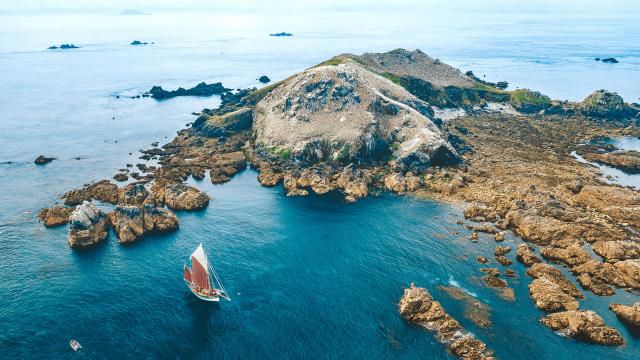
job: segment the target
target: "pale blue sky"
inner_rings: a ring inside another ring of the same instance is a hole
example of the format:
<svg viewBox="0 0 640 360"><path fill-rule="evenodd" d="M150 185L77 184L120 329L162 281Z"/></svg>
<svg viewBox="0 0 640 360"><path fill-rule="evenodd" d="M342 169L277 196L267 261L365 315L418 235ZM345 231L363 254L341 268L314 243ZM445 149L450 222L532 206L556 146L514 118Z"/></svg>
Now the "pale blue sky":
<svg viewBox="0 0 640 360"><path fill-rule="evenodd" d="M297 10L320 9L350 11L370 10L375 11L413 11L423 8L434 10L454 11L458 10L471 11L486 11L494 12L502 10L507 11L540 12L548 11L595 12L605 13L637 11L637 1L633 0L523 0L519 1L507 0L485 0L481 1L473 0L401 0L387 1L365 0L328 0L314 1L292 0L129 0L102 0L98 1L80 0L3 0L0 4L0 14L14 13L31 14L54 12L76 12L80 11L103 12L118 12L125 9L136 9L148 12L228 9L249 10Z"/></svg>

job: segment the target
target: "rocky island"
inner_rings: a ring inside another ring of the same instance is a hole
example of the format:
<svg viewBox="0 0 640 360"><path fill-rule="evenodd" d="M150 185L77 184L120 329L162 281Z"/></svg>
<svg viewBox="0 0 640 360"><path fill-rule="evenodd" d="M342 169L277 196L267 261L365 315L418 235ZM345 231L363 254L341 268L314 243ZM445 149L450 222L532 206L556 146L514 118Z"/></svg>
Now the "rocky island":
<svg viewBox="0 0 640 360"><path fill-rule="evenodd" d="M231 90L223 86L222 83L217 83L209 84L202 82L189 89L185 89L181 87L175 90L171 91L164 90L161 86L154 86L146 93L142 95L148 97L149 96L158 100L163 100L179 96L208 96L225 93Z"/></svg>
<svg viewBox="0 0 640 360"><path fill-rule="evenodd" d="M338 192L350 203L381 190L465 204L464 215L474 233L470 241L478 241L477 231L491 233L497 242L504 241L504 231L511 230L525 241L516 248L518 263L514 264L504 256L512 250L510 246L496 246L495 257L507 278L515 276L510 266L527 266L531 304L548 313L540 323L566 336L606 345L623 345L623 336L592 311L578 310L584 296L609 296L618 291L640 291L640 192L636 189L606 183L595 168L576 160L574 152L617 166L635 162L637 152L591 150L585 145L600 137L640 136L639 107L624 102L619 95L600 89L581 102L556 101L538 92L525 89L508 91L505 84L481 81L421 52L398 49L387 53L343 54L263 88L231 91L216 83L216 92L221 94L222 103L218 109L203 109L196 121L167 144L143 151L142 160L157 160L157 165L138 164L141 173L133 183L120 187L106 179L62 195L66 206L76 206L69 230L69 245L101 242L105 222L113 225L121 243L135 241L148 232L169 231L177 227L177 217L171 210L196 210L208 205L209 196L183 183L190 177L202 181L208 172L211 183L224 183L249 164L259 172L258 180L264 187L282 184L289 197ZM410 322L438 326L436 331L453 353L466 358L490 358L483 343L472 337L450 336L460 329L423 288L409 287L400 303L400 314ZM486 285L502 288L504 296L509 297L509 282L502 278L499 268L484 268ZM83 202L92 199L116 205L114 211L102 216ZM176 96L156 86L149 94L159 99ZM631 309L615 306L622 319L635 319ZM64 217L68 210L52 209L43 212L43 219L50 214ZM488 258L478 257L478 262L487 263ZM65 223L55 217L50 223ZM574 276L582 291L573 284Z"/></svg>

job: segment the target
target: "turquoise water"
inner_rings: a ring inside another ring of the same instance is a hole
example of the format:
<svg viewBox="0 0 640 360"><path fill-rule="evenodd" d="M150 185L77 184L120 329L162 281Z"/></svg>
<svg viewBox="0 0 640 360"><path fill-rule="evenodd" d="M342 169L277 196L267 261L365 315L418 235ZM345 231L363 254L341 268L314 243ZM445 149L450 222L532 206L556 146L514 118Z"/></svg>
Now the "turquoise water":
<svg viewBox="0 0 640 360"><path fill-rule="evenodd" d="M278 80L341 52L385 51L398 47L419 48L438 58L492 80L508 80L515 86L532 87L559 98L580 99L599 87L617 91L629 100L637 99L640 74L639 28L633 15L601 14L587 18L574 14L457 14L454 20L449 14L400 12L359 14L336 12L287 15L270 13L177 14L124 17L96 15L0 16L1 109L0 128L0 163L0 183L0 354L2 358L242 358L451 358L429 333L406 324L398 317L396 305L404 287L413 281L428 288L454 317L496 351L498 358L574 359L583 357L632 359L640 357L640 344L607 308L609 302L638 302L638 296L621 291L610 299L588 295L581 308L597 310L609 324L621 330L628 345L613 350L560 337L536 322L542 316L526 293L528 281L519 263L513 266L521 278L510 281L516 293L516 303L507 302L480 282L476 254L491 257L495 243L483 235L479 244L468 242L469 231L455 224L461 210L447 205L384 194L348 205L336 196L286 198L281 188L260 188L251 169L240 174L227 184L193 183L215 197L206 211L179 214L181 229L172 235L153 236L131 246L118 246L112 233L109 242L89 251L71 252L66 243L66 228L48 230L34 221L36 211L55 202L58 194L85 183L111 176L127 163L138 163L136 151L154 141L167 142L200 108L217 106L219 98L178 98L163 102L123 97L147 91L154 84L170 87L195 85L199 81L221 81L228 87L257 86L260 74ZM181 266L200 241L204 244L234 301L213 305L195 300L181 280ZM492 307L492 328L480 329L462 316L463 305L446 297L436 286L456 283ZM40 168L31 162L40 152L59 159ZM72 42L82 49L67 51L46 51L46 46ZM593 56L618 57L622 62L614 66L593 62ZM86 348L84 354L74 354L67 345L73 337ZM292 38L271 38L266 34L283 31L295 33ZM136 39L156 44L135 48L127 44ZM509 234L507 245L520 242Z"/></svg>

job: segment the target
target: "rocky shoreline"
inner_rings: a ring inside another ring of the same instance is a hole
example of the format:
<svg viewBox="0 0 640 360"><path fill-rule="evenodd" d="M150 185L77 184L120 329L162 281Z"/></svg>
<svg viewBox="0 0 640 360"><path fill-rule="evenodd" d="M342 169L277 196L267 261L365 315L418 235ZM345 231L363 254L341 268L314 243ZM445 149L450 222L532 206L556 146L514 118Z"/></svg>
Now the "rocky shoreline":
<svg viewBox="0 0 640 360"><path fill-rule="evenodd" d="M516 246L516 258L529 270L531 304L550 314L540 321L553 330L577 338L606 345L622 345L622 336L604 323L596 313L580 310L580 300L586 296L556 266L567 267L582 289L598 296L609 296L618 291L639 291L640 287L640 191L605 183L594 168L576 161L572 153L603 155L583 145L598 137L640 136L638 106L626 103L614 93L599 90L579 103L556 101L531 90L509 91L484 83L418 51L395 50L386 54L342 55L293 76L260 89L223 92L219 109L204 109L191 127L181 130L170 143L143 151L142 160L157 160L158 166L138 165L140 172L135 181L122 187L105 180L63 194L65 206L79 206L73 213L91 213L70 225L70 233L80 231L88 232L92 241L74 240L73 244L92 244L100 242L104 221L114 227L121 243L140 240L146 233L170 231L178 227L178 219L170 210L194 210L206 207L210 197L182 183L190 177L202 181L208 173L211 183L225 183L248 165L259 171L258 182L265 187L282 184L289 197L340 192L348 203L381 191L467 204L464 215L473 234L470 241L478 241L477 231L492 234L497 243L504 240L505 230L511 230L527 243ZM498 244L493 255L502 268L483 268L484 281L506 299L514 299L507 279L514 276L511 260L505 257L513 248ZM70 209L55 207L41 212L45 224L60 224ZM116 205L115 210L102 216L83 203L91 199ZM435 116L437 109L454 109L459 115L444 120ZM608 156L595 161L620 164L619 155ZM626 308L617 307L623 318L634 318ZM482 265L490 260L478 257Z"/></svg>

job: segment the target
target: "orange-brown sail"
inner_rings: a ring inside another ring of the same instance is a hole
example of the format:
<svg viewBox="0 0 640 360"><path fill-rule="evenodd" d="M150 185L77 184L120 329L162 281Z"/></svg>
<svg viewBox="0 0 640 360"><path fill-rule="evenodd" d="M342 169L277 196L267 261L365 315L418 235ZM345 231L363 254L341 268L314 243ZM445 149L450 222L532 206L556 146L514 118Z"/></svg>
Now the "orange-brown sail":
<svg viewBox="0 0 640 360"><path fill-rule="evenodd" d="M208 260L201 245L191 254L192 270L192 279L195 284L202 289L211 290L210 280L210 276L208 268Z"/></svg>

